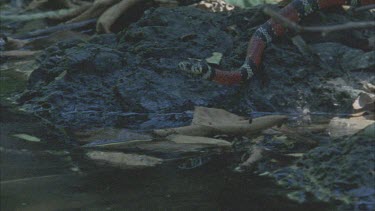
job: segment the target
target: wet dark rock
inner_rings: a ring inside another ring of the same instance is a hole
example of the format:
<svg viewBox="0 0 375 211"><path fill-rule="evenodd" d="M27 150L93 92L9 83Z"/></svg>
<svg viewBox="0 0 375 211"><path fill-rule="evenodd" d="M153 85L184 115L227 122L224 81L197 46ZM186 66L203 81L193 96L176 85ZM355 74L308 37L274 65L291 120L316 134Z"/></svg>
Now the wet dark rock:
<svg viewBox="0 0 375 211"><path fill-rule="evenodd" d="M375 125L373 125L351 137L343 138L336 140L331 143L317 147L304 155L297 163L297 167L288 167L275 171L273 175L279 183L286 187L293 189L304 189L304 194L293 195L296 200L303 200L307 193L311 193L317 198L324 201L335 200L340 201L341 209L360 210L374 210L375 193L374 181L375 158L373 150L375 146L375 142L373 141Z"/></svg>
<svg viewBox="0 0 375 211"><path fill-rule="evenodd" d="M345 94L346 90L338 92L334 85L326 84L328 80L338 77L349 79L351 87L357 86L355 72L360 70L365 77L370 75L369 69L374 68L371 54L336 43L325 43L324 39L313 45L312 49L317 55L317 61L304 57L285 37L266 48L264 60L264 70L256 75L249 83L239 86L223 86L211 82L193 79L180 72L177 68L178 63L188 58L204 59L211 56L213 52L221 52L224 56L221 65L229 70L234 70L240 66L244 59L249 38L259 24L268 18L257 12L257 8L249 10L239 10L232 13L210 13L190 7L160 8L147 10L141 19L116 36L112 35L98 35L87 41L76 40L64 41L48 48L40 58L40 66L30 76L28 89L20 101L25 109L39 114L57 124L73 128L88 128L114 125L140 129L184 125L191 120L191 111L195 105L223 108L236 113L247 114L254 109L260 111L295 111L299 108L308 106L311 111L327 111L332 112L347 111L352 100L350 94ZM351 19L349 15L335 14L337 16Z"/></svg>

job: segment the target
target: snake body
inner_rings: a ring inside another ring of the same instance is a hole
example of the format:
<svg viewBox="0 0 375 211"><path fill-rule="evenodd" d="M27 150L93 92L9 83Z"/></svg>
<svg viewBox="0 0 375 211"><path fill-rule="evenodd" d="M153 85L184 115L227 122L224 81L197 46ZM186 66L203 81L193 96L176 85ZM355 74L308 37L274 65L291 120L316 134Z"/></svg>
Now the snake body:
<svg viewBox="0 0 375 211"><path fill-rule="evenodd" d="M205 63L193 64L188 62L179 64L182 70L201 76L204 79L211 80L223 84L231 85L232 84L239 84L248 81L260 67L264 50L268 44L272 42L276 38L284 35L287 30L283 25L274 19L270 19L259 27L252 36L249 42L246 59L244 63L238 71L226 71L211 67L211 66ZM304 17L312 13L326 8L343 5L350 5L355 7L357 6L375 4L375 0L294 0L279 11L279 14L284 17L293 22L299 22Z"/></svg>

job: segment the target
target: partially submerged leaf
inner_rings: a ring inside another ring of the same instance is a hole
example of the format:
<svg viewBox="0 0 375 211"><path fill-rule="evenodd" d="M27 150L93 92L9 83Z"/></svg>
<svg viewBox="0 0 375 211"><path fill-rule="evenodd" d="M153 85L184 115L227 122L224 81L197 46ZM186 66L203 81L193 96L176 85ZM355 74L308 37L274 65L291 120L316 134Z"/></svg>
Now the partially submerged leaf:
<svg viewBox="0 0 375 211"><path fill-rule="evenodd" d="M213 52L211 57L207 58L206 59L207 63L214 64L215 64L219 65L221 61L223 55L221 54L223 53L217 52Z"/></svg>
<svg viewBox="0 0 375 211"><path fill-rule="evenodd" d="M223 134L234 135L240 135L249 136L260 132L265 129L270 128L277 125L281 125L287 118L287 116L281 115L271 115L257 118L253 119L251 123L246 118L233 114L222 109L209 108L203 107L196 107L194 113L192 124L188 126L176 128L164 129L155 130L154 133L161 136L167 136L172 134L176 134L194 136L211 136Z"/></svg>
<svg viewBox="0 0 375 211"><path fill-rule="evenodd" d="M339 137L352 135L356 133L370 125L375 123L375 121L366 119L361 117L356 117L354 118L347 119L339 118L333 118L330 123L328 128L329 134L332 137L338 138Z"/></svg>
<svg viewBox="0 0 375 211"><path fill-rule="evenodd" d="M264 150L261 147L255 146L251 151L247 160L239 165L240 166L236 167L235 171L241 172L252 167L252 166L263 158L263 154Z"/></svg>
<svg viewBox="0 0 375 211"><path fill-rule="evenodd" d="M160 164L164 161L162 159L150 156L135 154L128 154L120 152L112 152L94 151L90 151L86 153L86 154L89 159L96 161L103 164L107 164L115 167L124 168L137 168L152 167Z"/></svg>
<svg viewBox="0 0 375 211"><path fill-rule="evenodd" d="M367 82L364 82L363 85L363 89L368 92L371 93L375 93L375 85L372 84Z"/></svg>
<svg viewBox="0 0 375 211"><path fill-rule="evenodd" d="M26 134L15 134L11 136L27 141L32 142L38 142L42 141L38 138L37 137Z"/></svg>
<svg viewBox="0 0 375 211"><path fill-rule="evenodd" d="M167 137L168 140L179 144L198 144L214 146L221 147L230 147L233 145L229 142L224 140L211 138L195 136L177 135L172 135Z"/></svg>
<svg viewBox="0 0 375 211"><path fill-rule="evenodd" d="M361 93L356 99L352 105L355 110L361 110L359 109L370 111L375 111L375 95L373 94L365 93Z"/></svg>
<svg viewBox="0 0 375 211"><path fill-rule="evenodd" d="M290 153L285 155L288 155L286 156L294 157L298 158L303 157L304 153Z"/></svg>
<svg viewBox="0 0 375 211"><path fill-rule="evenodd" d="M116 142L123 142L137 140L150 140L153 138L152 137L146 134L138 133L130 130L107 127L108 128L102 128L83 131L75 132L76 140L82 143L95 142L105 141Z"/></svg>

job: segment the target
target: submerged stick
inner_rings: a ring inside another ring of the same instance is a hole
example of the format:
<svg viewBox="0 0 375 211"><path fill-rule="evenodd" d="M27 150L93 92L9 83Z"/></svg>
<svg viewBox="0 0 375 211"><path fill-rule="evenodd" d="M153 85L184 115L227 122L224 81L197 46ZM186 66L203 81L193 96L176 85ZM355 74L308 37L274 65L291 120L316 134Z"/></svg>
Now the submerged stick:
<svg viewBox="0 0 375 211"><path fill-rule="evenodd" d="M37 54L41 52L39 51L22 50L11 50L9 51L4 51L0 53L0 58L4 58L5 57L10 58L19 59L36 55Z"/></svg>
<svg viewBox="0 0 375 211"><path fill-rule="evenodd" d="M12 38L21 39L25 39L40 36L49 34L60 31L70 30L79 29L87 26L96 22L96 19L89 19L91 20L86 20L81 22L71 23L66 24L62 24L55 26L50 27L45 29L41 29L30 32L28 32L24 34L18 35L16 35Z"/></svg>
<svg viewBox="0 0 375 211"><path fill-rule="evenodd" d="M61 17L68 16L71 14L75 14L83 9L87 9L88 7L88 5L83 5L85 6L74 8L68 9L64 9L53 11L44 12L28 14L20 15L0 15L0 21L27 21L41 19L49 18L52 19L60 19Z"/></svg>
<svg viewBox="0 0 375 211"><path fill-rule="evenodd" d="M361 6L354 9L354 12L359 12L368 10L375 9L375 4L371 4L369 5Z"/></svg>
<svg viewBox="0 0 375 211"><path fill-rule="evenodd" d="M121 0L96 0L90 8L89 8L84 12L78 16L68 21L68 23L81 21L93 18L97 18L98 17L106 10L113 5L120 1Z"/></svg>

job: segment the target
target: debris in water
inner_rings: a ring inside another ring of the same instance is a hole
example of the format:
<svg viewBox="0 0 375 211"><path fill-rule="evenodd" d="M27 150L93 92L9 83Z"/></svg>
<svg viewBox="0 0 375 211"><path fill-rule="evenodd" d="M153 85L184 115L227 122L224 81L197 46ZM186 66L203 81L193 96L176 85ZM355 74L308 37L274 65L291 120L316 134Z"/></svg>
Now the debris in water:
<svg viewBox="0 0 375 211"><path fill-rule="evenodd" d="M191 125L177 128L173 128L154 130L154 133L160 136L167 136L173 134L177 134L193 136L211 136L223 134L234 135L240 135L249 136L260 132L263 130L270 128L274 126L280 125L287 120L287 116L281 115L272 115L256 118L250 123L248 119L244 117L238 116L222 109L211 108L201 107L196 107L194 113L193 121Z"/></svg>
<svg viewBox="0 0 375 211"><path fill-rule="evenodd" d="M23 140L31 142L38 142L42 141L38 138L37 137L26 134L15 134L11 136L16 137Z"/></svg>
<svg viewBox="0 0 375 211"><path fill-rule="evenodd" d="M120 152L114 152L94 151L90 151L85 154L89 157L88 158L98 162L107 164L111 165L115 167L124 168L137 168L152 167L160 164L164 161L162 159L154 157L144 155L132 154L128 154Z"/></svg>

